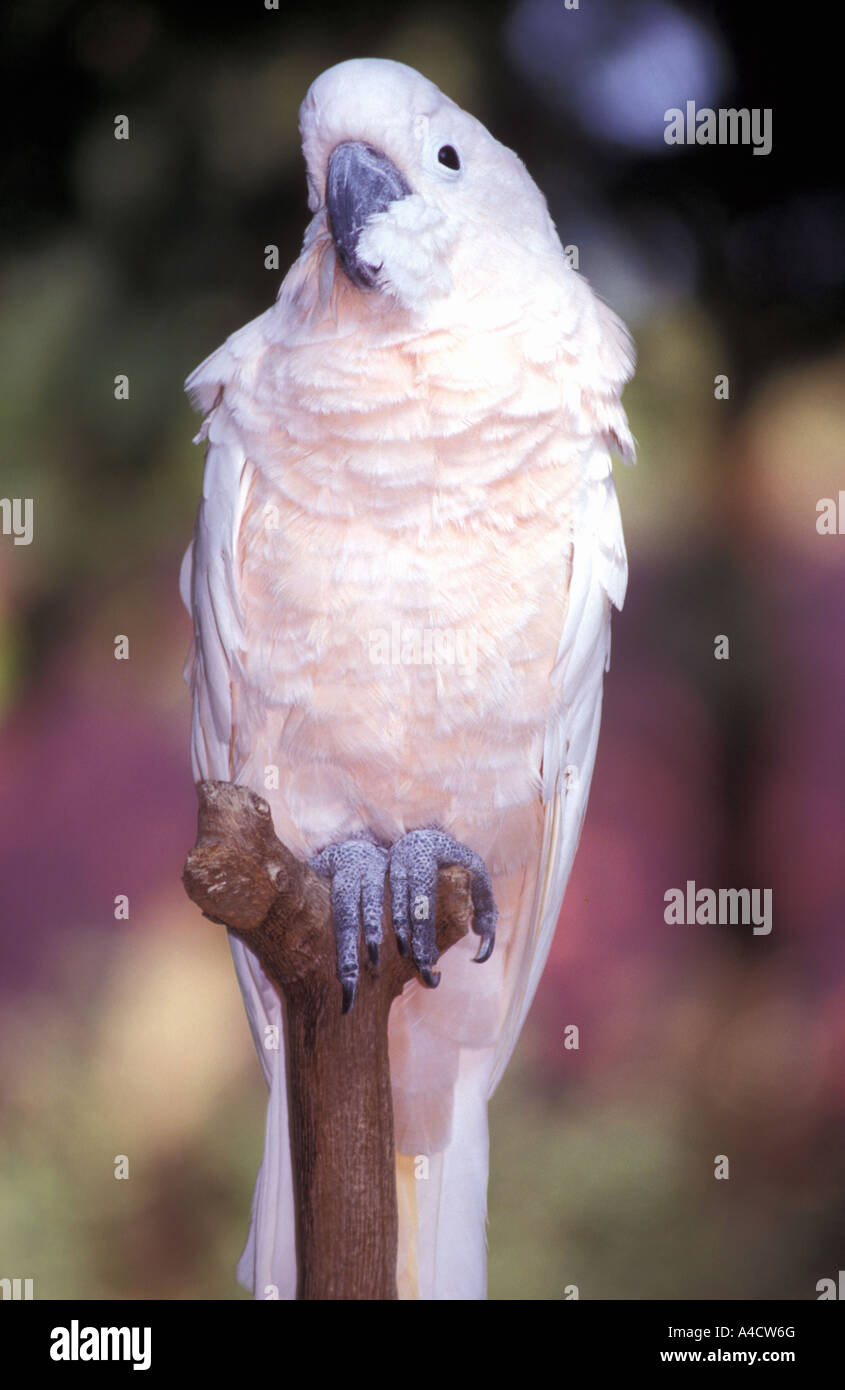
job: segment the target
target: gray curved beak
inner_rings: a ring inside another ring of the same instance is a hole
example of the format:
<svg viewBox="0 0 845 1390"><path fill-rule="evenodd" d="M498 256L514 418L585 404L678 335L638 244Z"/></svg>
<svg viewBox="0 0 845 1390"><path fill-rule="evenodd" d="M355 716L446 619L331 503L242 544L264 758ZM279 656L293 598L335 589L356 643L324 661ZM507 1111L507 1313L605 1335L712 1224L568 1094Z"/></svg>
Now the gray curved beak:
<svg viewBox="0 0 845 1390"><path fill-rule="evenodd" d="M398 168L383 153L362 141L348 141L336 146L329 159L326 188L326 201L329 224L341 266L348 277L358 288L371 288L375 283L379 266L370 265L359 258L357 248L360 233L372 215L384 211L394 202L410 194L412 190Z"/></svg>

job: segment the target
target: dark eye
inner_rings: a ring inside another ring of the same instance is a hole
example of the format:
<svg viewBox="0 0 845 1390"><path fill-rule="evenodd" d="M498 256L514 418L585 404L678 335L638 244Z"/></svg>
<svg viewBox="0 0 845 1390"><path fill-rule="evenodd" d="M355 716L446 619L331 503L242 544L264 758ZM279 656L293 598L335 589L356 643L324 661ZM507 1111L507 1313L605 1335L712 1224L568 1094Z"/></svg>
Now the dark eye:
<svg viewBox="0 0 845 1390"><path fill-rule="evenodd" d="M438 161L443 165L455 171L459 170L461 166L459 156L453 146L449 145L443 145L438 152Z"/></svg>

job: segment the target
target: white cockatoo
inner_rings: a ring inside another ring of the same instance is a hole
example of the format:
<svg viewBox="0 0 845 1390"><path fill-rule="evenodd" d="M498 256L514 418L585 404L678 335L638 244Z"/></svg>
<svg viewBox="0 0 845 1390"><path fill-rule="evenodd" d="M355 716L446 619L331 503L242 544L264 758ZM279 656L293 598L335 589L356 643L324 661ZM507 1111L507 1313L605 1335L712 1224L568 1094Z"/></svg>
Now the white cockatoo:
<svg viewBox="0 0 845 1390"><path fill-rule="evenodd" d="M181 581L196 633L187 672L193 694L193 775L245 784L269 800L279 839L331 878L343 1007L353 1007L359 929L376 955L387 883L399 948L410 949L419 973L393 1006L389 1022L400 1228L397 1277L400 1298L484 1298L489 1100L514 1047L546 960L581 830L596 752L612 605L622 606L628 569L609 452L634 456L620 394L634 367L628 332L567 261L543 198L519 158L418 72L397 62L368 59L340 63L313 82L299 113L311 213L302 251L269 310L234 334L188 378L187 390L206 416L199 438L208 442L201 506ZM296 1297L294 1214L283 1053L265 1047L268 1025L282 1026L280 1000L251 951L230 936L237 973L270 1092L265 1147L239 1279L258 1296ZM436 974L432 923L413 906L433 894L438 863L468 863L477 889L476 933L451 948Z"/></svg>

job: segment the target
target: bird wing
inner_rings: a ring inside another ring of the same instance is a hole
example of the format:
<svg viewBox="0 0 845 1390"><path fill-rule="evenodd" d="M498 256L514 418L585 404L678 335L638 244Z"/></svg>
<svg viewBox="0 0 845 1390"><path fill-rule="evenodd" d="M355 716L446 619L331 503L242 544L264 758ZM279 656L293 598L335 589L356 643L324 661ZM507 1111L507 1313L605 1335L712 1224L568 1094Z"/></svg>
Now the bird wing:
<svg viewBox="0 0 845 1390"><path fill-rule="evenodd" d="M184 558L180 579L181 596L194 622L194 638L185 673L193 698L191 748L194 779L237 780L238 770L233 764L233 688L243 677L241 659L246 645L239 594L238 537L253 472L237 415L244 396L238 389L249 364L255 364L267 347L265 314L234 334L190 375L185 386L194 404L208 412L195 442L208 441L202 496L193 539ZM296 1267L293 1234L293 1187L289 1153L282 1011L280 999L254 956L237 937L228 936L252 1034L270 1092L264 1155L256 1183L249 1239L238 1267L239 1282L257 1293L274 1284L281 1298L295 1298Z"/></svg>
<svg viewBox="0 0 845 1390"><path fill-rule="evenodd" d="M492 1094L512 1054L548 956L584 820L598 742L604 674L610 663L610 606L622 607L627 583L627 557L611 463L611 449L633 462L634 445L620 400L621 390L633 371L634 349L625 326L591 291L585 281L575 277L582 310L571 333L579 337L575 364L563 369L576 379L579 429L592 444L582 450L580 484L573 503L570 582L566 617L550 678L560 693L555 715L546 726L542 757L543 846L526 939L521 949L505 1022L498 1039L490 1087Z"/></svg>

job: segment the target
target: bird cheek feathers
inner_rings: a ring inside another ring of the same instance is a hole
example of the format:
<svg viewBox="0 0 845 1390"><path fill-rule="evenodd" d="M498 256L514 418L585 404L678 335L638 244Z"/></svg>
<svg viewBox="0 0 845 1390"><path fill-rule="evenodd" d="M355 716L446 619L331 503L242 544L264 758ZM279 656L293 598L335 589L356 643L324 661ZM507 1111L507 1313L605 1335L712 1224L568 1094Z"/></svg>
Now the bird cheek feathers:
<svg viewBox="0 0 845 1390"><path fill-rule="evenodd" d="M445 216L421 196L415 194L395 203L385 212L370 219L359 238L359 254L372 264L380 266L376 284L383 290L387 290L409 308L421 307L432 299L449 295L453 284L450 262L452 245Z"/></svg>

